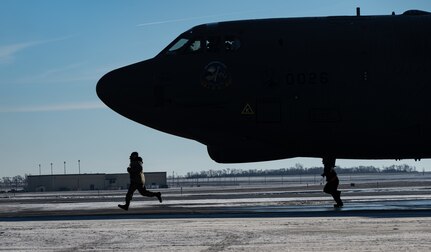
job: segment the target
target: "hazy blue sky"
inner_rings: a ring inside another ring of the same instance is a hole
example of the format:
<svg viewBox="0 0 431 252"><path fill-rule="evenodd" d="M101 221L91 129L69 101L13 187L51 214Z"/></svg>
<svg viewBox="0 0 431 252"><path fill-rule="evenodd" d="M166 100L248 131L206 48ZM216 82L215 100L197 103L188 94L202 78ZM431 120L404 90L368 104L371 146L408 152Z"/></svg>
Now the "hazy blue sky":
<svg viewBox="0 0 431 252"><path fill-rule="evenodd" d="M139 151L144 159L146 171L167 171L170 176L174 170L176 174L184 174L189 171L230 168L257 169L273 169L293 166L298 162L308 166L321 166L321 160L300 158L269 162L234 165L222 165L214 162L207 156L206 147L196 142L165 134L135 123L113 112L100 102L95 92L95 87L99 78L109 70L153 57L180 33L198 24L227 20L284 17L342 15L354 15L356 6L360 6L362 15L389 14L394 11L398 14L410 9L419 9L431 11L431 1L380 0L362 1L333 0L269 1L242 0L192 1L136 1L40 0L36 1L2 0L0 4L0 177L39 173L39 163L42 168L42 174L50 174L50 163L53 163L54 173L63 173L63 161L67 162L67 173L78 173L78 160L81 160L81 173L108 173L125 172L130 152ZM420 171L424 168L431 170L431 160L417 162L406 160L401 162L389 161L358 161L340 160L336 163L342 166L365 165L369 164L378 166L405 163L415 165Z"/></svg>

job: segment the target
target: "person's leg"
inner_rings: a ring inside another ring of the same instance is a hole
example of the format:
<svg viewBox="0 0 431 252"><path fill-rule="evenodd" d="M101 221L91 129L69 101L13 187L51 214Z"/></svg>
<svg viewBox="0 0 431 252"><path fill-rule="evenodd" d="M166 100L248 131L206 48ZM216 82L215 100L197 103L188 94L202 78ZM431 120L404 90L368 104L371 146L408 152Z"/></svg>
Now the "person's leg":
<svg viewBox="0 0 431 252"><path fill-rule="evenodd" d="M338 184L338 180L334 180L336 181L331 181L326 184L323 191L328 194L330 194L333 198L334 200L337 204L333 206L339 207L343 205L340 198L340 191L337 191Z"/></svg>
<svg viewBox="0 0 431 252"><path fill-rule="evenodd" d="M334 192L333 197L337 204L334 206L338 207L342 207L343 205L343 203L340 196L341 196L341 191L338 190L339 182L338 177L337 177L335 182L334 185Z"/></svg>
<svg viewBox="0 0 431 252"><path fill-rule="evenodd" d="M323 191L328 194L332 194L331 186L330 182L327 182L325 186L324 187Z"/></svg>
<svg viewBox="0 0 431 252"><path fill-rule="evenodd" d="M143 187L138 187L138 190L142 196L151 197L157 197L160 203L162 202L161 193L159 192L155 193L148 190L147 190L145 186L141 186Z"/></svg>
<svg viewBox="0 0 431 252"><path fill-rule="evenodd" d="M335 168L335 163L336 159L331 157L325 157L321 159L324 166L324 170L322 176L326 176L327 178L327 182L323 190L325 193L330 194L332 195L334 190L332 181L328 181L328 176L330 171L334 166Z"/></svg>
<svg viewBox="0 0 431 252"><path fill-rule="evenodd" d="M125 210L128 210L131 200L132 200L134 191L137 189L135 185L134 184L130 184L128 191L126 195L126 199L125 197L126 202L125 205L119 205L117 206Z"/></svg>
<svg viewBox="0 0 431 252"><path fill-rule="evenodd" d="M336 186L335 181L330 181L328 182L327 182L323 190L324 192L328 194L333 195L336 190Z"/></svg>

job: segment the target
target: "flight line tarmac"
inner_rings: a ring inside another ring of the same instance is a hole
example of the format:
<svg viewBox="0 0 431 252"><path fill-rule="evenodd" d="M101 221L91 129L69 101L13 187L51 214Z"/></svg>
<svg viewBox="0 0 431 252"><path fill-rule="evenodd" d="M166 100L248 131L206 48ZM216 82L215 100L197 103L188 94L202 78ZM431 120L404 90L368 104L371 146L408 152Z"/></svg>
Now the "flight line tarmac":
<svg viewBox="0 0 431 252"><path fill-rule="evenodd" d="M332 199L321 192L321 185L230 187L205 187L160 189L164 196L163 203L136 194L128 212L117 207L124 199L125 191L36 193L26 193L4 196L0 200L0 248L21 251L31 251L114 250L179 251L234 251L238 250L255 251L289 251L308 250L331 251L344 250L367 251L371 250L396 251L404 250L427 251L431 249L431 186L429 181L419 182L405 182L399 187L394 187L393 182L381 183L377 189L373 183L360 184L353 187L342 185L342 196L346 206L341 209L334 209Z"/></svg>
<svg viewBox="0 0 431 252"><path fill-rule="evenodd" d="M212 217L245 217L254 216L258 217L273 216L343 216L356 215L366 212L378 214L380 212L386 214L391 213L418 214L431 212L431 182L403 182L402 187L393 187L394 182L380 183L379 188L375 188L375 184L360 184L355 187L341 186L343 199L346 203L342 209L334 209L332 198L321 191L321 185L269 186L239 187L235 186L221 187L207 187L160 189L165 202L160 203L154 198L144 198L136 192L129 211L124 211L116 206L124 201L125 190L104 191L59 192L8 194L0 198L0 221L45 218L67 218L67 216L84 216L120 218L132 215L142 218L190 218L207 216Z"/></svg>

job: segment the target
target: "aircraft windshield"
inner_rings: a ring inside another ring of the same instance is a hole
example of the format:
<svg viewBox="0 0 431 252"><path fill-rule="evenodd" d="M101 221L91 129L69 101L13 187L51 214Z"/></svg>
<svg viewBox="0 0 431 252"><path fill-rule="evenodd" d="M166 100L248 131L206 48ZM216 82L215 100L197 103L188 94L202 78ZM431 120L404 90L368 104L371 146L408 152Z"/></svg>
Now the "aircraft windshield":
<svg viewBox="0 0 431 252"><path fill-rule="evenodd" d="M166 54L170 55L174 55L179 53L184 54L188 54L204 52L233 52L238 51L241 46L240 39L236 36L209 36L207 37L198 37L190 39L185 37L180 38L175 42L167 49Z"/></svg>
<svg viewBox="0 0 431 252"><path fill-rule="evenodd" d="M180 39L168 49L168 53L173 53L180 50L186 45L189 40L185 38L182 38Z"/></svg>

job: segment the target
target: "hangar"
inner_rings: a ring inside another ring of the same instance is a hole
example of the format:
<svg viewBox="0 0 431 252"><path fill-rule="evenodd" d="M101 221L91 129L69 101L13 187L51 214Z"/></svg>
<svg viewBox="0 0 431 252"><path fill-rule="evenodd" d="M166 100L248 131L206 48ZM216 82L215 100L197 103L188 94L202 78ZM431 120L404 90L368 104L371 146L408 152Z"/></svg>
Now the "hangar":
<svg viewBox="0 0 431 252"><path fill-rule="evenodd" d="M31 175L27 176L27 185L26 190L31 192L56 191L65 191L88 190L108 190L127 189L130 183L129 174L127 173L118 173L112 174L99 173L95 174L81 174L49 175ZM167 187L167 183L166 172L145 172L146 184L145 184L147 188L163 188Z"/></svg>

